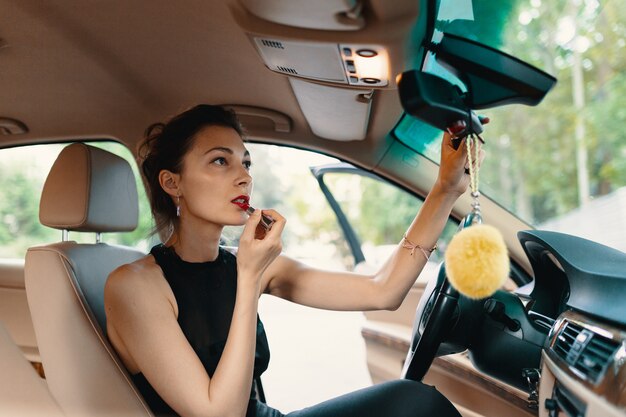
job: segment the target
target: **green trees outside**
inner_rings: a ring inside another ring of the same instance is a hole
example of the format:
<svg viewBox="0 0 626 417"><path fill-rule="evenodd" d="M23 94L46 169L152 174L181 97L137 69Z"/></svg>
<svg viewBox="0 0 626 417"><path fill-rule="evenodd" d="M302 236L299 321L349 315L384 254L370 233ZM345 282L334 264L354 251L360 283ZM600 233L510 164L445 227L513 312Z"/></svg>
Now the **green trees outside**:
<svg viewBox="0 0 626 417"><path fill-rule="evenodd" d="M53 161L41 163L41 157L36 161L31 158L27 158L26 153L20 149L7 149L0 154L0 183L4 186L0 187L0 257L7 258L23 258L27 248L35 244L60 240L61 232L40 225L38 219L40 194L45 177L38 172L37 166L42 165L49 169ZM59 151L53 151L49 159L54 158Z"/></svg>
<svg viewBox="0 0 626 417"><path fill-rule="evenodd" d="M39 199L41 190L37 185L37 180L28 177L27 172L15 171L10 164L1 164L0 169L0 183L5 184L0 190L0 257L19 257L24 255L27 248L35 241L42 242L53 241L55 233L59 238L61 233L41 226L38 221Z"/></svg>
<svg viewBox="0 0 626 417"><path fill-rule="evenodd" d="M569 212L593 198L608 194L626 184L626 134L621 127L626 120L626 47L626 3L618 1L572 0L524 0L514 2L508 24L503 27L502 44L497 47L556 76L559 82L538 107L508 106L484 112L493 118L485 136L489 141L486 149L490 153L483 168L486 190L524 219L536 224Z"/></svg>
<svg viewBox="0 0 626 417"><path fill-rule="evenodd" d="M537 107L511 105L480 111L492 119L484 134L488 156L481 169L481 188L484 193L531 224L537 225L564 216L595 198L609 194L626 185L626 134L622 128L626 115L626 3L615 0L476 0L470 3L443 0L436 29L472 39L508 53L557 77L557 85ZM395 135L412 148L437 161L441 132L416 119L405 117L394 130ZM461 82L433 59L429 59L425 70L455 83ZM449 11L463 4L470 4L473 11ZM414 62L413 67L419 67L422 62Z"/></svg>

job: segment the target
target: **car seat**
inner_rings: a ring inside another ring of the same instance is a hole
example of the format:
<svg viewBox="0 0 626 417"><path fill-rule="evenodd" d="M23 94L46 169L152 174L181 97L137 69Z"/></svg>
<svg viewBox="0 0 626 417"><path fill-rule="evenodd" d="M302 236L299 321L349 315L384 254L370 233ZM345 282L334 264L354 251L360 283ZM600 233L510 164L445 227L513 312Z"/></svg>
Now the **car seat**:
<svg viewBox="0 0 626 417"><path fill-rule="evenodd" d="M25 285L35 331L49 390L67 416L152 416L152 413L131 381L127 371L105 336L104 286L110 272L119 266L145 256L142 252L130 248L100 243L100 233L130 231L136 228L138 216L138 202L135 178L130 166L125 160L104 150L76 142L64 148L53 165L43 188L39 215L41 224L62 230L62 242L33 247L27 251L25 263ZM67 240L70 231L96 232L96 243L87 244Z"/></svg>

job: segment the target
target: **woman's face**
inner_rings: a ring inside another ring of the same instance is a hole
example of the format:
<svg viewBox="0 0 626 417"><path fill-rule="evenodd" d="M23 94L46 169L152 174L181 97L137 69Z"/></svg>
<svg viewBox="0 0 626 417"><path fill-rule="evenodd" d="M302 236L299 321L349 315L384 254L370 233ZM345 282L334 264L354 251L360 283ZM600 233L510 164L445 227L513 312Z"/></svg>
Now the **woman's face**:
<svg viewBox="0 0 626 417"><path fill-rule="evenodd" d="M247 202L252 191L252 179L249 173L251 162L250 155L238 133L233 128L221 126L208 126L199 131L196 135L193 146L183 159L183 165L179 179L181 217L193 218L221 225L243 225L248 217L241 206L233 202L239 198L243 198Z"/></svg>

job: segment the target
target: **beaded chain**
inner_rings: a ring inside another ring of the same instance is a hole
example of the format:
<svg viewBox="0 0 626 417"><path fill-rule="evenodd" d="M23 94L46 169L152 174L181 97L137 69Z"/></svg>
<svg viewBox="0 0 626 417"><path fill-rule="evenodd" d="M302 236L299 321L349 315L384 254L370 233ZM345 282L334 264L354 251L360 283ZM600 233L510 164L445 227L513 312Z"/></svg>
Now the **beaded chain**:
<svg viewBox="0 0 626 417"><path fill-rule="evenodd" d="M473 200L471 204L473 217L472 218L472 224L482 223L480 204L479 200L480 194L478 187L479 185L479 155L480 149L479 141L480 137L474 134L470 134L466 139L467 154L469 167L470 185L471 196ZM474 155L472 155L472 147L474 151Z"/></svg>

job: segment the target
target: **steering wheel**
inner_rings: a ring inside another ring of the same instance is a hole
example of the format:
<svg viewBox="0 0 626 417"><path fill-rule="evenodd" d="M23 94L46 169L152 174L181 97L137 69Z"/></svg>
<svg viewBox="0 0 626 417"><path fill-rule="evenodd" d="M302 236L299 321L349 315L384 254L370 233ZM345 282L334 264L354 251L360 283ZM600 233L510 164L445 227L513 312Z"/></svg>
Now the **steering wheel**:
<svg viewBox="0 0 626 417"><path fill-rule="evenodd" d="M402 378L418 381L422 380L436 356L440 356L464 350L466 346L460 346L456 344L441 344L455 326L459 314L457 310L459 299L459 293L449 283L446 276L444 263L442 264L436 279L431 279L428 283L418 305L412 331L412 341L407 355L402 373Z"/></svg>

